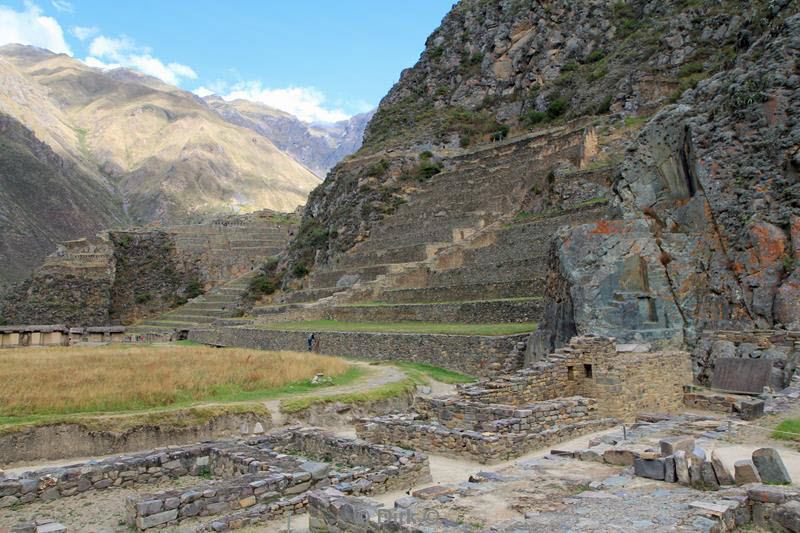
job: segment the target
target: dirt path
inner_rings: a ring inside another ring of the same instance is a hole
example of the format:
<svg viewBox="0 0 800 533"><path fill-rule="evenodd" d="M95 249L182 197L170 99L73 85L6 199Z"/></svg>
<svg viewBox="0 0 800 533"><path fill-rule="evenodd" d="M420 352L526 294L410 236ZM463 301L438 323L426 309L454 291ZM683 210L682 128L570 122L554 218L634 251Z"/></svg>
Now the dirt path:
<svg viewBox="0 0 800 533"><path fill-rule="evenodd" d="M322 397L366 391L388 384L403 380L406 376L404 372L398 368L391 365L372 365L366 362L356 361L354 365L364 368L368 373L351 384L346 385L329 387L311 392L292 394L261 402L272 413L273 425L278 428L286 423L286 418L279 408L282 400L309 397Z"/></svg>

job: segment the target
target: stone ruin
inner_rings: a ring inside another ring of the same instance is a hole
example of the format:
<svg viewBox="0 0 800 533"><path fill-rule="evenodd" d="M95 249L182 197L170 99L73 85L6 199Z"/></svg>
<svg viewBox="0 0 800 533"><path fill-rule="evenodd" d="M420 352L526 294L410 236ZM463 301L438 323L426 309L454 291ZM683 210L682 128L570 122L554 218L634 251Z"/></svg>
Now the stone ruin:
<svg viewBox="0 0 800 533"><path fill-rule="evenodd" d="M21 325L19 326L0 326L0 348L66 346L84 343L114 343L148 341L154 340L152 336L134 335L127 334L127 328L123 326L68 327L64 325Z"/></svg>
<svg viewBox="0 0 800 533"><path fill-rule="evenodd" d="M491 463L516 457L532 450L617 425L642 410L657 410L661 412L676 412L683 407L683 385L692 381L689 354L681 351L663 352L621 351L638 348L629 346L617 346L614 339L589 335L573 338L569 345L561 348L544 360L510 375L460 386L456 396L437 398L416 398L414 412L357 420L356 427L358 436L373 441L443 454L461 456L484 463Z"/></svg>
<svg viewBox="0 0 800 533"><path fill-rule="evenodd" d="M171 478L190 476L199 477L197 485L188 489L141 494L126 501L127 522L132 529L143 530L176 526L187 520L194 519L193 531L217 531L237 528L304 512L310 489L333 487L344 494L363 495L379 494L390 490L405 489L431 479L426 455L403 449L334 436L316 429L291 428L270 435L242 440L227 440L153 450L136 454L25 473L18 477L0 478L0 508L23 505L37 501L51 501L115 487L142 487ZM11 529L16 532L28 531L33 525L25 523Z"/></svg>

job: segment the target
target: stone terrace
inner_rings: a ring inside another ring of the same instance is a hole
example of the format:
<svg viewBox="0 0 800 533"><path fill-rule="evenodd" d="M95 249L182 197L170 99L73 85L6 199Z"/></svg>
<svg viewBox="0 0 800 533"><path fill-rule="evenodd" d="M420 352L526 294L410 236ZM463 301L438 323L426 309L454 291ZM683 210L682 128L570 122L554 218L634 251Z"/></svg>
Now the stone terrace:
<svg viewBox="0 0 800 533"><path fill-rule="evenodd" d="M593 128L574 124L486 146L447 160L445 169L372 230L370 238L308 276L305 288L277 294L272 304L253 307L251 317L236 318L237 328L215 328L226 322L208 316L201 332L195 327L189 337L208 344L254 346L265 348L303 348L303 337L316 330L311 323L307 331L258 330L258 324L291 321L333 320L343 322L385 322L385 333L325 332L321 349L324 353L415 360L484 377L522 367L520 359L485 349L486 343L497 344L475 334L469 341L445 335L402 336L392 332L392 322L447 322L463 324L531 323L541 319L550 236L561 226L606 218L610 211L605 196L611 184L608 170L569 172L555 176L551 169L560 165L578 169L592 148ZM555 203L512 221L512 215L530 206L532 190L547 191ZM181 309L172 316L187 320ZM473 362L459 363L466 353ZM420 344L404 349L411 340ZM245 327L250 320L255 327Z"/></svg>
<svg viewBox="0 0 800 533"><path fill-rule="evenodd" d="M199 517L209 522L194 526L195 531L232 529L304 511L308 489L332 486L346 494L378 494L390 490L403 489L430 479L426 456L402 449L333 436L314 429L292 429L243 441L221 441L153 451L64 467L28 472L19 477L0 478L0 508L38 501L51 501L90 491L147 485L163 479L185 476L212 476L218 480L204 482L191 489L147 494L129 498L126 505L129 525L140 530L167 526Z"/></svg>
<svg viewBox="0 0 800 533"><path fill-rule="evenodd" d="M530 190L555 186L548 173L557 162L567 161L576 166L580 164L585 152L584 140L592 131L575 125L480 148L447 161L447 169L436 176L375 228L368 239L347 253L334 258L333 264L312 273L305 289L284 294L283 304L313 302L336 295L332 301L324 300L329 313L346 320L370 315L369 311L352 306L346 309L334 304L378 301L393 305L382 306L381 316L392 320L425 320L437 314L436 305L445 305L445 312L455 320L469 323L490 322L500 308L506 307L505 313L512 322L541 315L540 293L546 265L547 243L550 235L562 224L602 218L606 206L583 205L585 199L576 197L559 209L546 213L526 223L507 225L508 217L521 209ZM254 308L254 314L263 314L268 321L277 319L273 305ZM469 311L462 313L454 312L453 306L469 301ZM511 298L518 299L513 307L501 302ZM423 303L432 305L425 308L409 306ZM484 304L487 308L486 317L480 318Z"/></svg>

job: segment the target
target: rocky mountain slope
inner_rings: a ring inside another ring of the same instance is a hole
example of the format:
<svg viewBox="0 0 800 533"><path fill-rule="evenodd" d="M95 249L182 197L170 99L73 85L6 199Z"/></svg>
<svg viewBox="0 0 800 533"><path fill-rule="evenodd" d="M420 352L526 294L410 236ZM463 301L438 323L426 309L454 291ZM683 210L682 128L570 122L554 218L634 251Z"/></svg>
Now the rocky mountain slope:
<svg viewBox="0 0 800 533"><path fill-rule="evenodd" d="M368 125L361 151L336 167L309 198L303 224L285 262L274 271L277 276L285 266L284 286L300 286L308 267L323 267L381 229L382 220L412 195L418 199L457 158L481 145L555 126L587 125L587 147L596 135L591 157L580 168L615 167L612 185L601 195L615 207L593 221L568 225L552 234L544 323L531 345L533 353L546 353L576 333L601 333L632 341L694 343L703 328L746 327L800 327L797 260L800 208L798 173L800 137L796 119L800 81L800 6L789 0L700 2L632 0L628 1L544 2L461 0L429 38L418 64L403 72ZM530 211L507 216L546 217L556 206L551 199L572 194L569 183L559 190L565 163L554 163L548 181L523 194ZM613 135L616 130L630 133L624 138ZM485 173L498 171L487 161Z"/></svg>
<svg viewBox="0 0 800 533"><path fill-rule="evenodd" d="M349 119L331 124L309 124L288 113L262 104L240 99L228 102L217 96L212 95L204 99L229 122L252 130L268 138L280 149L289 154L321 178L338 162L346 156L356 152L361 146L365 128L375 111L355 115Z"/></svg>
<svg viewBox="0 0 800 533"><path fill-rule="evenodd" d="M10 116L0 113L0 284L24 278L47 254L54 250L58 242L80 235L87 235L106 227L117 227L128 222L114 187L99 174L91 172L69 156L56 153L51 147L38 139L32 131Z"/></svg>
<svg viewBox="0 0 800 533"><path fill-rule="evenodd" d="M320 182L318 177L262 135L228 122L202 99L152 78L124 69L102 72L66 56L28 46L10 45L0 48L0 112L3 123L0 141L6 149L0 151L0 167L2 227L0 231L0 283L20 279L53 250L57 241L90 235L101 229L136 224L168 224L198 220L219 212L248 212L266 208L287 212L304 203L308 192Z"/></svg>

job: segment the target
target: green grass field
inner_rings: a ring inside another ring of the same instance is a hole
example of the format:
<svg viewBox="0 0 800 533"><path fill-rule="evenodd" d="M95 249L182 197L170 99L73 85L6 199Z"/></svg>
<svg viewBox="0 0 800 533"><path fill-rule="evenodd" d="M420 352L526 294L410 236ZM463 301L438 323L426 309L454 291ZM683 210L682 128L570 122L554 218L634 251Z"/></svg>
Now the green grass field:
<svg viewBox="0 0 800 533"><path fill-rule="evenodd" d="M772 432L771 437L777 439L795 441L800 441L800 419L786 419L779 423Z"/></svg>
<svg viewBox="0 0 800 533"><path fill-rule="evenodd" d="M389 323L385 322L343 322L331 320L316 320L314 321L297 321L255 324L257 328L269 330L320 332L360 332L393 333L439 334L462 335L482 335L489 336L519 334L536 331L536 322L520 323L477 324L446 323L406 322Z"/></svg>

